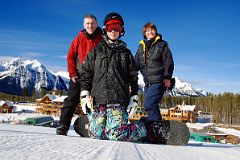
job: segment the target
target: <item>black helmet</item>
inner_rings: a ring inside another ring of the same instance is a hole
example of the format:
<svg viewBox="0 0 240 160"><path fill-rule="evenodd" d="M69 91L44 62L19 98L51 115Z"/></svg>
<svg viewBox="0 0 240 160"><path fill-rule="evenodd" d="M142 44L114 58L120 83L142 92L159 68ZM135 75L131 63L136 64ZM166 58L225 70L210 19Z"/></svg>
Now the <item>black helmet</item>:
<svg viewBox="0 0 240 160"><path fill-rule="evenodd" d="M122 25L123 26L124 26L124 22L122 16L119 14L115 12L114 12L107 14L104 19L104 24L103 22L104 25L104 27L107 22L108 21L112 19L117 19L121 21Z"/></svg>
<svg viewBox="0 0 240 160"><path fill-rule="evenodd" d="M125 32L124 27L124 23L123 19L121 15L115 12L110 12L112 13L107 14L104 19L103 24L104 24L103 29L103 34L106 35L106 29L105 31L106 25L106 24L109 20L113 20L114 19L118 20L122 23L121 26L122 24L122 29L123 29L121 34L119 38L122 36L124 36Z"/></svg>

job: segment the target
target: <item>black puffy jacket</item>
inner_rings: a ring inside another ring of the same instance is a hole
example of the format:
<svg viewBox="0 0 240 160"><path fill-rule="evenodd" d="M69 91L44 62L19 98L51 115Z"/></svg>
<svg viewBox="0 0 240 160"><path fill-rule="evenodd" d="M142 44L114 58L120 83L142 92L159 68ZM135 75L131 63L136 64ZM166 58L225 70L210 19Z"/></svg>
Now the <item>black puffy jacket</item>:
<svg viewBox="0 0 240 160"><path fill-rule="evenodd" d="M84 61L82 65L82 72L80 76L81 91L86 90L91 91L91 95L93 96L96 103L99 104L120 104L124 106L128 106L130 96L137 94L138 90L138 84L137 69L136 64L130 50L126 48L126 44L123 41L119 40L117 44L111 44L107 42L104 38L98 45L91 50ZM131 94L130 91L130 86L131 88Z"/></svg>
<svg viewBox="0 0 240 160"><path fill-rule="evenodd" d="M161 37L161 35L157 35L154 41L151 45L148 51L146 48L146 45L144 41L145 40L140 41L140 45L137 52L135 56L135 60L137 64L138 68L142 74L143 75L145 84L147 84L158 83L158 82L162 83L164 79L171 79L173 72L174 68L174 64L172 54L168 46L167 42L163 41Z"/></svg>

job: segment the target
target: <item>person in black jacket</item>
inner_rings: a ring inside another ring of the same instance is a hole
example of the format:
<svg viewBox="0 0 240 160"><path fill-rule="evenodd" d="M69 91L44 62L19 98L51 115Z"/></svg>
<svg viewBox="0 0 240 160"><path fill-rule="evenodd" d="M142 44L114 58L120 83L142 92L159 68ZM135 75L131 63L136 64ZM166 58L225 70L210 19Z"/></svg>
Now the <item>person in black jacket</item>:
<svg viewBox="0 0 240 160"><path fill-rule="evenodd" d="M104 26L103 30L104 36L100 43L90 51L82 65L82 71L80 76L81 92L81 105L84 112L88 114L89 122L89 126L90 137L100 139L127 141L135 142L141 140L141 138L146 136L146 129L143 124L128 124L128 114L127 110L134 106L137 106L138 92L138 73L136 64L134 58L124 42L119 38L125 34L124 27L124 22L121 16L117 13L113 12L106 15L104 22Z"/></svg>
<svg viewBox="0 0 240 160"><path fill-rule="evenodd" d="M171 80L174 68L174 64L172 54L168 46L168 43L162 39L162 35L158 34L156 25L152 23L146 23L143 28L143 33L144 39L140 41L140 44L137 52L135 56L135 60L137 64L138 68L142 74L144 79L145 84L144 91L144 108L148 115L148 121L161 121L162 119L159 107L159 104L164 94L165 90L171 88Z"/></svg>

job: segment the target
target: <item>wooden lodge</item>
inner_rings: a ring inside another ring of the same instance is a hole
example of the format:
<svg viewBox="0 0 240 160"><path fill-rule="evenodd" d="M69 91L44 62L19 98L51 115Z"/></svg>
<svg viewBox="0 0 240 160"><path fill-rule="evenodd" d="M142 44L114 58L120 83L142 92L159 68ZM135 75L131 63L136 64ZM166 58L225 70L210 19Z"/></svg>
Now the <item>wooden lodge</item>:
<svg viewBox="0 0 240 160"><path fill-rule="evenodd" d="M137 111L137 113L131 118L128 119L131 121L133 121L140 120L141 117L146 116L147 116L147 113L144 111Z"/></svg>
<svg viewBox="0 0 240 160"><path fill-rule="evenodd" d="M12 113L13 109L13 102L9 101L0 101L0 113Z"/></svg>
<svg viewBox="0 0 240 160"><path fill-rule="evenodd" d="M180 121L185 122L195 123L198 115L198 107L195 105L186 105L182 104L184 105L178 105L169 109L166 109L160 108L160 111L163 119L168 120L176 120ZM60 96L48 94L46 94L43 98L39 99L36 100L37 106L39 106L36 110L37 113L41 113L43 114L59 116L60 114L61 109L63 106L64 99L68 96ZM133 116L135 117L128 119L131 121L138 120L143 116L147 116L147 114L141 107L137 107L137 113ZM76 114L81 114L81 107L77 107L75 113Z"/></svg>
<svg viewBox="0 0 240 160"><path fill-rule="evenodd" d="M185 122L195 123L198 113L198 107L194 105L186 105L182 104L184 105L178 105L175 107L169 108L171 109L160 108L160 111L163 119L168 120L175 120ZM131 121L138 120L143 116L147 116L147 114L142 108L138 107L137 112L133 117L134 118L130 118Z"/></svg>
<svg viewBox="0 0 240 160"><path fill-rule="evenodd" d="M68 96L60 96L48 94L46 94L43 98L39 99L36 100L37 106L38 106L40 107L36 108L36 112L39 113L50 115L60 116L58 115L60 115L60 111L63 106L64 99Z"/></svg>
<svg viewBox="0 0 240 160"><path fill-rule="evenodd" d="M175 107L168 109L160 109L163 119L168 120L176 120L180 121L185 122L195 123L196 121L198 111L198 107L195 105L186 105L182 104L184 105L178 105Z"/></svg>

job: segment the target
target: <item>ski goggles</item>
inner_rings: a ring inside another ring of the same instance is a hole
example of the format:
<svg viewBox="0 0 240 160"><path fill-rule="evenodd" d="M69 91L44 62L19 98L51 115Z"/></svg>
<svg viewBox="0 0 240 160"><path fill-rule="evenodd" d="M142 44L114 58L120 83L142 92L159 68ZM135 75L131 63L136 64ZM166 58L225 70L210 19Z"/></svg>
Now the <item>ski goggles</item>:
<svg viewBox="0 0 240 160"><path fill-rule="evenodd" d="M122 33L123 29L121 25L117 23L110 23L112 24L107 24L106 27L106 31L108 32L112 32L114 29L117 33L118 32Z"/></svg>

